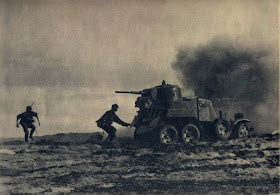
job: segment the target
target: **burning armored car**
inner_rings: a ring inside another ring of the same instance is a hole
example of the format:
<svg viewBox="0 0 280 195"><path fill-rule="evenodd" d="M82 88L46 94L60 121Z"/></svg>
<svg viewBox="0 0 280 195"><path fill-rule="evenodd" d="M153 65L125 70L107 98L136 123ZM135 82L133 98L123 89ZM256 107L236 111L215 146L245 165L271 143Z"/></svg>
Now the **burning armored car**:
<svg viewBox="0 0 280 195"><path fill-rule="evenodd" d="M165 144L180 142L187 143L197 143L208 135L212 135L221 140L226 140L230 138L247 138L253 129L254 128L249 128L250 119L243 118L243 113L236 113L234 116L234 120L229 121L224 118L222 111L216 112L211 101L210 100L198 97L182 97L181 90L177 85L166 84L164 80L161 85L139 91L116 91L116 93L122 93L137 94L142 95L136 99L135 105L139 110L132 123L135 128L134 137L135 140L140 142L145 141L159 142Z"/></svg>

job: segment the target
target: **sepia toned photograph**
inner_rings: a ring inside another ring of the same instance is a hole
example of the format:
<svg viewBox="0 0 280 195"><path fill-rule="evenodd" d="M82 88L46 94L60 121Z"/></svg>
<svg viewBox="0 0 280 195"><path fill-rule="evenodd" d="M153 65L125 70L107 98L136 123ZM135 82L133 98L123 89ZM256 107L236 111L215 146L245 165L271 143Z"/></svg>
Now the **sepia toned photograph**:
<svg viewBox="0 0 280 195"><path fill-rule="evenodd" d="M0 194L110 194L221 195L251 195L280 194L279 132L279 0L86 0L0 0L0 190Z"/></svg>

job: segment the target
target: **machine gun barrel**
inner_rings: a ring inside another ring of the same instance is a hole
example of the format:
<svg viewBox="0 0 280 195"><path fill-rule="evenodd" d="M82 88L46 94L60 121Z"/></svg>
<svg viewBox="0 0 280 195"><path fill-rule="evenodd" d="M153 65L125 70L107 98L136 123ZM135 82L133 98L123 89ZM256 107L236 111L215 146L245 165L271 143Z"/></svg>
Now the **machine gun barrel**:
<svg viewBox="0 0 280 195"><path fill-rule="evenodd" d="M115 91L115 93L120 93L133 94L141 94L141 91Z"/></svg>

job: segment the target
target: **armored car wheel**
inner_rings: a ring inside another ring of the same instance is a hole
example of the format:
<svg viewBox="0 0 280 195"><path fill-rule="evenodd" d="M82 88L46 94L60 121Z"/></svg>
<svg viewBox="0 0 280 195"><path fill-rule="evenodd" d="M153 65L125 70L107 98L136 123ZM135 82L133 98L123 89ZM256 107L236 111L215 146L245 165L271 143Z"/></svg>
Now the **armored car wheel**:
<svg viewBox="0 0 280 195"><path fill-rule="evenodd" d="M175 127L170 125L166 125L168 126L164 126L161 128L160 129L158 134L159 140L160 143L165 144L176 143L178 140L178 135L177 131Z"/></svg>
<svg viewBox="0 0 280 195"><path fill-rule="evenodd" d="M214 126L214 130L216 134L217 137L222 140L227 140L231 136L232 132L231 126L229 122L225 120L218 120L215 124Z"/></svg>
<svg viewBox="0 0 280 195"><path fill-rule="evenodd" d="M234 134L235 134L235 138L248 138L249 136L249 128L246 123L242 122L240 123L236 126Z"/></svg>
<svg viewBox="0 0 280 195"><path fill-rule="evenodd" d="M189 124L185 126L181 131L181 137L183 142L186 143L195 143L199 142L200 138L200 132L198 128L198 127L193 124Z"/></svg>

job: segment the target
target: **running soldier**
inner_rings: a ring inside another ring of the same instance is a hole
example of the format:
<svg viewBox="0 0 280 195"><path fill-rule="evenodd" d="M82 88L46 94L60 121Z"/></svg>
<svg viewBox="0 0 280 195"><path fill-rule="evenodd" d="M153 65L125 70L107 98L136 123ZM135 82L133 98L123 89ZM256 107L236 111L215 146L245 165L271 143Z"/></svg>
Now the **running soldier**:
<svg viewBox="0 0 280 195"><path fill-rule="evenodd" d="M33 123L35 122L33 118L34 117L36 117L39 125L40 127L40 123L39 118L37 113L32 111L32 107L31 106L27 106L26 108L26 112L20 113L22 114L17 115L16 127L18 128L20 123L24 131L25 135L25 142L28 142L28 137L29 133L28 128L31 128L31 130L29 138L33 140L33 134L36 129L36 128ZM19 120L20 118L20 122L18 122Z"/></svg>
<svg viewBox="0 0 280 195"><path fill-rule="evenodd" d="M95 122L97 122L97 126L101 128L107 132L108 134L108 136L105 141L109 141L107 140L113 141L116 137L116 130L112 125L113 122L115 122L121 125L126 127L130 125L130 124L124 122L120 119L119 118L115 113L118 109L118 105L117 104L113 104L111 110L107 111L100 119Z"/></svg>

